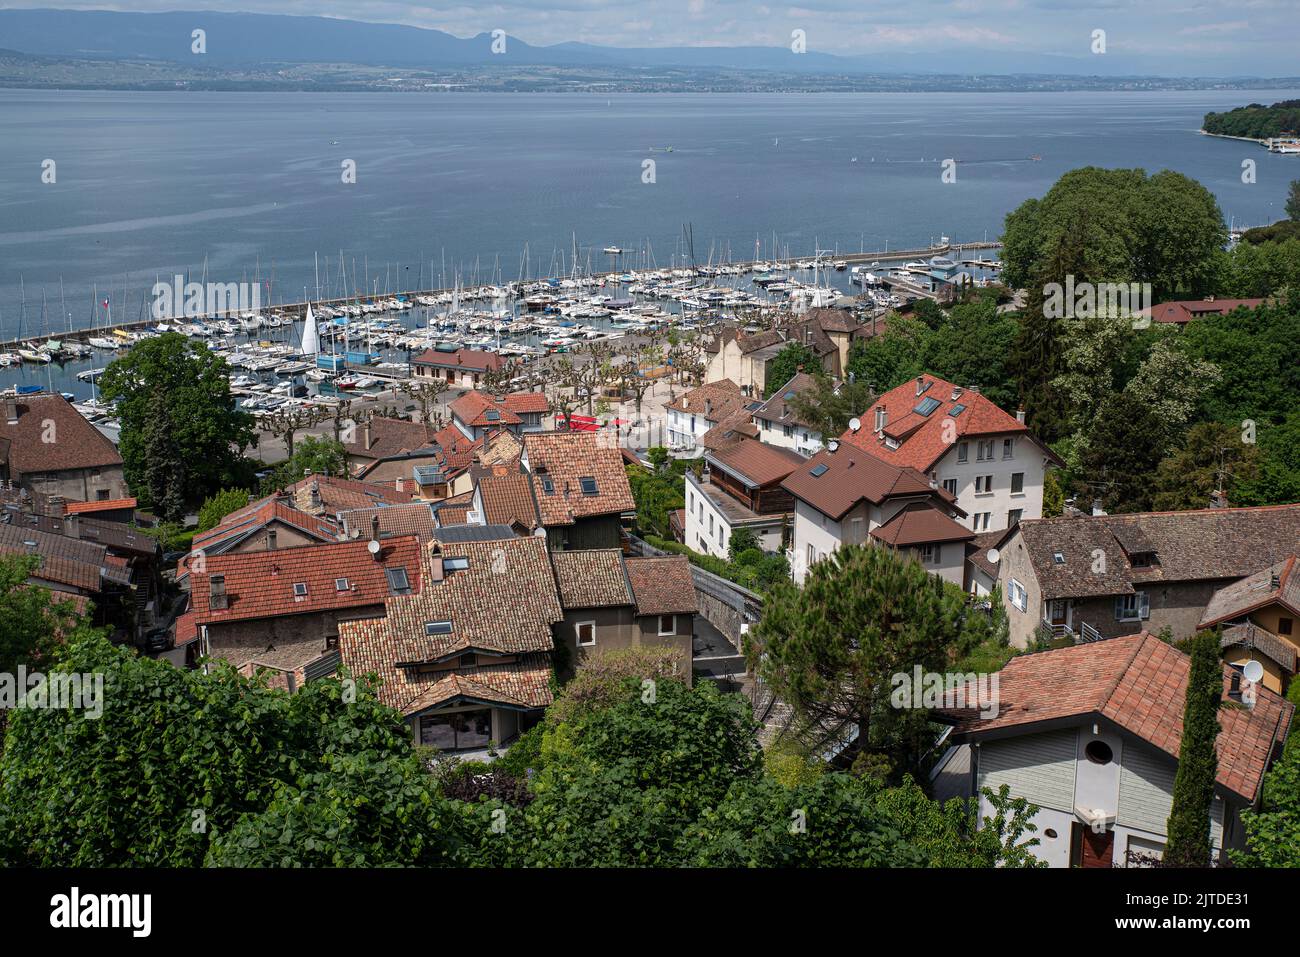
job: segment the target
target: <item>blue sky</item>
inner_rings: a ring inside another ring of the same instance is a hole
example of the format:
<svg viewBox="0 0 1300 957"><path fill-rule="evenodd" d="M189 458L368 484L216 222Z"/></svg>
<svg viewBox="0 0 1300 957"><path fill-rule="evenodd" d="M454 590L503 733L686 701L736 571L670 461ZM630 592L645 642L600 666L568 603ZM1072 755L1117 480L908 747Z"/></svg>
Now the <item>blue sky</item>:
<svg viewBox="0 0 1300 957"><path fill-rule="evenodd" d="M1300 0L888 0L807 0L790 4L717 0L487 0L483 2L344 2L340 0L144 0L122 4L60 0L50 7L147 11L185 9L319 15L438 28L462 37L501 28L531 44L546 45L570 40L617 46L789 46L793 29L805 30L809 50L859 55L951 52L1003 64L1003 72L1013 71L1018 57L1049 55L1088 57L1093 30L1105 30L1108 54L1130 62L1148 60L1166 73L1282 75L1300 73ZM30 3L0 2L0 6L37 6Z"/></svg>

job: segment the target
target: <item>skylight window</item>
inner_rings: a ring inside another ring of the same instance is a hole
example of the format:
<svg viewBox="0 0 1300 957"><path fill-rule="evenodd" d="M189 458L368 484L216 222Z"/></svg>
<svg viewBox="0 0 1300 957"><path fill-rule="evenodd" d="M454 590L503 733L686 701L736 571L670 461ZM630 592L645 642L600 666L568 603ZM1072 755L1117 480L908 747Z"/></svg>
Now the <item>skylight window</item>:
<svg viewBox="0 0 1300 957"><path fill-rule="evenodd" d="M948 413L948 415L955 418L959 416L967 408L965 404L957 403Z"/></svg>
<svg viewBox="0 0 1300 957"><path fill-rule="evenodd" d="M307 597L308 593L308 585L304 582L296 582L293 586L293 590L295 598L300 598Z"/></svg>
<svg viewBox="0 0 1300 957"><path fill-rule="evenodd" d="M390 591L394 594L407 594L411 592L411 587L405 567L395 567L386 569L386 575Z"/></svg>
<svg viewBox="0 0 1300 957"><path fill-rule="evenodd" d="M1055 564L1065 564L1065 557L1062 551L1055 551L1053 555L1053 560Z"/></svg>
<svg viewBox="0 0 1300 957"><path fill-rule="evenodd" d="M828 471L828 466L824 463L819 463L811 469L809 474L813 477L819 477Z"/></svg>
<svg viewBox="0 0 1300 957"><path fill-rule="evenodd" d="M452 633L452 622L449 620L433 621L425 623L425 632L426 636L446 635Z"/></svg>
<svg viewBox="0 0 1300 957"><path fill-rule="evenodd" d="M444 571L459 571L468 570L469 566L469 561L468 557L444 557L443 564Z"/></svg>
<svg viewBox="0 0 1300 957"><path fill-rule="evenodd" d="M350 588L350 584L348 578L336 578L335 583L336 591L341 592L347 592Z"/></svg>
<svg viewBox="0 0 1300 957"><path fill-rule="evenodd" d="M545 494L550 495L554 494L555 490L553 481L549 476L541 476L541 483Z"/></svg>
<svg viewBox="0 0 1300 957"><path fill-rule="evenodd" d="M500 421L500 412L494 409L486 410L485 417L488 421Z"/></svg>
<svg viewBox="0 0 1300 957"><path fill-rule="evenodd" d="M916 413L923 416L927 416L933 413L942 404L939 400L933 397L926 397L912 410Z"/></svg>
<svg viewBox="0 0 1300 957"><path fill-rule="evenodd" d="M597 480L591 476L584 476L580 478L581 491L584 495L593 496L598 494Z"/></svg>

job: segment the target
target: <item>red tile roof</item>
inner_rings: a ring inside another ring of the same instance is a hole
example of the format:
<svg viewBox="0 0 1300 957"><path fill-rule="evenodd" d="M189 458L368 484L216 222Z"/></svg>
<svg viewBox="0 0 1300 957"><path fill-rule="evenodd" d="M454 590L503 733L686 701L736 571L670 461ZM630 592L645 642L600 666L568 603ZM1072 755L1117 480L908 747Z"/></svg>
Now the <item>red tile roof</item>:
<svg viewBox="0 0 1300 957"><path fill-rule="evenodd" d="M732 379L721 379L701 385L685 393L666 405L665 409L698 416L708 421L718 422L742 409L749 400L742 393L739 386Z"/></svg>
<svg viewBox="0 0 1300 957"><path fill-rule="evenodd" d="M887 521L870 532L871 537L894 546L908 546L920 544L972 540L976 533L959 524L943 512L926 503L911 503L899 511Z"/></svg>
<svg viewBox="0 0 1300 957"><path fill-rule="evenodd" d="M192 550L210 553L231 545L273 523L283 524L321 542L336 541L340 530L338 526L323 518L299 510L277 495L272 495L230 514L219 525L195 536L192 542Z"/></svg>
<svg viewBox="0 0 1300 957"><path fill-rule="evenodd" d="M356 426L352 434L353 441L343 444L348 456L370 459L382 459L429 447L433 441L435 432L431 425L399 418L376 416ZM367 448L367 432L370 443Z"/></svg>
<svg viewBox="0 0 1300 957"><path fill-rule="evenodd" d="M0 403L0 442L8 441L7 458L10 476L17 481L24 475L80 469L121 466L123 461L116 447L107 437L87 421L62 395L46 393L4 398ZM16 412L17 422L10 424L9 408Z"/></svg>
<svg viewBox="0 0 1300 957"><path fill-rule="evenodd" d="M510 404L506 402L504 397L497 399L487 393L476 391L468 391L451 403L450 412L458 420L468 426L487 427L519 425L523 420L512 409ZM493 412L494 417L488 415Z"/></svg>
<svg viewBox="0 0 1300 957"><path fill-rule="evenodd" d="M350 509L370 507L382 504L402 504L417 500L417 491L398 492L392 484L371 483L358 480L326 475L315 475L306 477L290 486L285 490L297 508L314 515L331 514ZM313 501L313 491L318 493L319 501Z"/></svg>
<svg viewBox="0 0 1300 957"><path fill-rule="evenodd" d="M569 525L582 518L634 511L636 507L631 491L621 453L617 448L602 447L594 433L572 432L526 433L524 443L527 466L532 476L538 507L544 526ZM582 478L596 479L596 494L584 494L581 483Z"/></svg>
<svg viewBox="0 0 1300 957"><path fill-rule="evenodd" d="M1029 435L1027 426L980 394L928 375L922 377L923 394L917 395L917 381L912 380L887 392L861 414L859 431L846 430L841 437L843 441L854 445L891 464L910 467L926 474L961 439L1002 435ZM886 411L885 436L897 439L898 447L892 450L873 432L878 408ZM933 398L939 403L929 415L922 415L914 411L924 400ZM949 414L958 404L965 407L955 418Z"/></svg>
<svg viewBox="0 0 1300 957"><path fill-rule="evenodd" d="M1186 687L1190 668L1190 657L1146 632L1130 636L1098 641L1013 658L999 673L999 714L986 720L973 710L948 710L943 716L954 723L956 735L967 740L998 729L1032 726L1059 719L1100 715L1176 759L1179 753ZM1253 803L1276 743L1285 739L1296 706L1260 686L1255 708L1223 707L1218 716L1222 731L1215 744L1218 757L1217 784ZM1225 696L1230 683L1231 669L1224 667Z"/></svg>
<svg viewBox="0 0 1300 957"><path fill-rule="evenodd" d="M247 553L230 553L207 557L202 572L191 570L191 605L199 624L218 624L223 622L294 615L379 605L390 595L386 569L405 568L411 588L419 589L421 571L419 542L413 535L383 539L377 559L368 552L369 539ZM225 575L226 608L210 608L210 584L213 574ZM307 596L295 596L295 583L306 583ZM347 579L347 590L338 590L338 579Z"/></svg>
<svg viewBox="0 0 1300 957"><path fill-rule="evenodd" d="M65 506L66 515L107 511L114 511L124 509L134 509L138 503L135 497L99 500L84 502L68 501Z"/></svg>
<svg viewBox="0 0 1300 957"><path fill-rule="evenodd" d="M483 521L490 525L521 526L530 532L540 526L540 522L530 477L520 472L501 475L484 475L479 479L478 490L483 512Z"/></svg>
<svg viewBox="0 0 1300 957"><path fill-rule="evenodd" d="M495 353L462 348L452 352L440 352L432 348L411 359L412 365L452 368L461 370L481 372L488 370L499 370L505 366L505 358Z"/></svg>
<svg viewBox="0 0 1300 957"><path fill-rule="evenodd" d="M1264 299L1204 299L1200 300L1173 301L1157 304L1151 309L1153 321L1165 323L1184 324L1198 318L1209 315L1225 315L1239 308L1254 309L1263 303Z"/></svg>
<svg viewBox="0 0 1300 957"><path fill-rule="evenodd" d="M344 511L337 515L346 533L356 532L361 537L369 537L373 518L379 518L380 538L386 538L392 536L415 535L423 547L432 539L435 524L429 503L410 503Z"/></svg>
<svg viewBox="0 0 1300 957"><path fill-rule="evenodd" d="M389 598L385 603L385 616L340 622L340 648L345 665L355 674L375 673L381 678L380 699L409 715L458 694L467 694L463 681L444 685L452 676L444 672L423 672L415 665L442 661L473 651L490 660L494 656L524 656L513 664L477 669L460 677L510 694L511 681L521 704L536 688L534 673L544 668L549 679L549 654L554 648L551 626L564 618L545 542L533 536L487 542L447 543L438 555L426 549L425 585L418 594ZM439 581L433 564L447 557L468 558L468 568L449 572ZM429 635L425 625L431 622L450 622L450 633ZM544 706L538 691L529 706Z"/></svg>
<svg viewBox="0 0 1300 957"><path fill-rule="evenodd" d="M678 556L631 558L626 560L626 569L636 604L638 615L691 614L698 612L698 604L690 562L685 555Z"/></svg>
<svg viewBox="0 0 1300 957"><path fill-rule="evenodd" d="M634 599L624 566L624 558L621 549L594 549L553 552L551 557L559 586L562 604L565 609L574 609L634 605Z"/></svg>
<svg viewBox="0 0 1300 957"><path fill-rule="evenodd" d="M834 453L825 448L795 469L782 483L782 487L827 516L837 520L863 500L877 505L888 499L901 496L920 496L937 502L952 503L952 496L941 489L931 487L928 479L915 469L890 464L859 448L845 442ZM814 475L823 465L826 469L819 475Z"/></svg>

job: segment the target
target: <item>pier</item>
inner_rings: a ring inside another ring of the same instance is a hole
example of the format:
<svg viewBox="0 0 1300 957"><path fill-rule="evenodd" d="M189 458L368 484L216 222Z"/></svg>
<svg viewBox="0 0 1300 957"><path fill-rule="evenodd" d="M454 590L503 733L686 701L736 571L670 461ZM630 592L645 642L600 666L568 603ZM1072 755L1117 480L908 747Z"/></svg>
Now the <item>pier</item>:
<svg viewBox="0 0 1300 957"><path fill-rule="evenodd" d="M819 260L828 270L832 262L842 262L852 265L891 262L955 253L964 266L980 261L961 258L964 251L1002 248L997 241L978 241L964 243L949 243L917 248L825 255ZM95 328L27 335L17 339L0 341L0 351L11 352L21 347L38 346L52 340L85 343L90 336L111 336L115 330L130 331L147 329L161 322L196 321L215 317L175 317L162 320L151 318L119 322ZM265 311L277 313L296 322L304 319L307 306L340 306L371 303L396 297L413 298L453 294L453 288L432 288L423 290L403 290L380 293L327 298L265 306ZM786 260L754 260L725 264L739 267L748 273L761 263L769 267L785 271L797 268L797 262L807 261L808 257L796 257ZM616 269L587 274L587 279L608 280L632 271L647 272L687 268L697 270L704 267L696 266L668 266L636 269ZM514 289L522 283L558 281L569 277L540 277L514 281L505 285ZM916 294L926 295L918 287Z"/></svg>

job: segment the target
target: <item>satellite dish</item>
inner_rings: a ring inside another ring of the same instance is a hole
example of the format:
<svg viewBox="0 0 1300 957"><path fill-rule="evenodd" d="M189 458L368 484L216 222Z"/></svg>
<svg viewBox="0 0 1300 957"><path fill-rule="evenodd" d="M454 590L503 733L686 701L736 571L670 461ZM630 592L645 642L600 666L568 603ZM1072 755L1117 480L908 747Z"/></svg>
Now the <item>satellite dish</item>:
<svg viewBox="0 0 1300 957"><path fill-rule="evenodd" d="M1257 683L1261 681L1264 676L1264 669L1261 663L1256 660L1252 660L1245 663L1243 669L1243 673L1246 679L1253 683Z"/></svg>
<svg viewBox="0 0 1300 957"><path fill-rule="evenodd" d="M546 538L547 534L547 530L543 527L539 527L533 533L534 537L542 538Z"/></svg>
<svg viewBox="0 0 1300 957"><path fill-rule="evenodd" d="M851 418L848 424L850 430L855 433L860 430L861 426L860 418Z"/></svg>
<svg viewBox="0 0 1300 957"><path fill-rule="evenodd" d="M829 452L833 453L837 451L839 446L839 442L835 440L831 440L828 444L828 448Z"/></svg>
<svg viewBox="0 0 1300 957"><path fill-rule="evenodd" d="M990 548L987 554L987 559L990 564L998 564L1000 560L1000 554L999 550L995 548Z"/></svg>
<svg viewBox="0 0 1300 957"><path fill-rule="evenodd" d="M368 552L372 555L377 555L380 551L381 547L379 541L372 539L367 544Z"/></svg>

